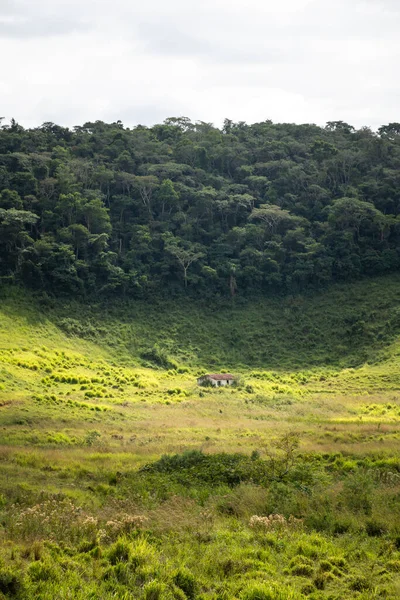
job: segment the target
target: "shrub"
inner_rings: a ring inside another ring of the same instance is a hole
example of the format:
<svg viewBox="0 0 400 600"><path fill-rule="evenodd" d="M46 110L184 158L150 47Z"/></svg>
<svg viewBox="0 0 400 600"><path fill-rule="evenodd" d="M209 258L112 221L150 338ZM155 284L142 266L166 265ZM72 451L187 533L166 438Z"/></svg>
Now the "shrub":
<svg viewBox="0 0 400 600"><path fill-rule="evenodd" d="M346 533L350 530L351 526L350 522L349 521L339 520L335 520L332 529L334 534L338 535L342 535Z"/></svg>
<svg viewBox="0 0 400 600"><path fill-rule="evenodd" d="M180 588L176 586L172 586L171 594L165 596L166 600L187 600L187 596L186 595Z"/></svg>
<svg viewBox="0 0 400 600"><path fill-rule="evenodd" d="M147 350L141 354L141 358L149 361L156 365L165 369L173 369L177 367L176 363L170 359L164 349L160 348L156 343L151 349Z"/></svg>
<svg viewBox="0 0 400 600"><path fill-rule="evenodd" d="M85 437L85 444L89 446L91 446L97 442L97 441L99 437L100 439L101 435L98 431L94 430L89 432L88 432Z"/></svg>
<svg viewBox="0 0 400 600"><path fill-rule="evenodd" d="M293 575L300 576L308 577L312 575L314 571L313 564L311 560L303 556L296 556L291 560L290 565L290 570Z"/></svg>
<svg viewBox="0 0 400 600"><path fill-rule="evenodd" d="M32 581L48 581L52 580L54 581L58 580L58 574L57 570L54 565L48 562L37 561L33 563L29 566L28 571L29 576Z"/></svg>
<svg viewBox="0 0 400 600"><path fill-rule="evenodd" d="M39 541L35 540L37 541L32 542L31 549L33 560L37 561L41 559L43 554L43 544Z"/></svg>
<svg viewBox="0 0 400 600"><path fill-rule="evenodd" d="M242 597L243 600L273 600L274 597L270 588L262 585L255 585L246 589L243 594Z"/></svg>
<svg viewBox="0 0 400 600"><path fill-rule="evenodd" d="M368 578L367 578L363 576L355 576L351 581L349 587L351 590L360 592L371 589L371 583Z"/></svg>
<svg viewBox="0 0 400 600"><path fill-rule="evenodd" d="M144 586L144 600L161 600L162 598L162 594L164 589L164 585L156 581L152 581L150 582Z"/></svg>
<svg viewBox="0 0 400 600"><path fill-rule="evenodd" d="M321 560L319 566L321 571L326 572L332 571L333 567L333 565L327 560Z"/></svg>
<svg viewBox="0 0 400 600"><path fill-rule="evenodd" d="M124 584L128 584L130 577L131 571L130 573L129 565L124 562L118 562L117 564L112 567L112 572L115 578L119 583Z"/></svg>
<svg viewBox="0 0 400 600"><path fill-rule="evenodd" d="M285 588L281 587L277 588L273 588L262 584L255 584L245 589L241 596L241 600L295 600L300 597L298 594L289 588Z"/></svg>
<svg viewBox="0 0 400 600"><path fill-rule="evenodd" d="M319 549L315 547L315 546L306 542L303 542L298 545L297 549L297 553L298 555L302 555L307 557L313 559L317 558L319 554Z"/></svg>
<svg viewBox="0 0 400 600"><path fill-rule="evenodd" d="M15 573L9 568L0 568L0 592L11 597L16 597L22 592L23 586L21 575Z"/></svg>
<svg viewBox="0 0 400 600"><path fill-rule="evenodd" d="M370 476L362 472L358 472L351 475L345 480L343 488L343 497L347 507L354 512L362 512L365 514L370 514L372 509L371 497L373 489L373 482Z"/></svg>
<svg viewBox="0 0 400 600"><path fill-rule="evenodd" d="M384 523L377 521L373 519L369 519L371 520L366 521L365 526L366 532L368 536L373 537L379 537L386 533L387 529L386 525Z"/></svg>
<svg viewBox="0 0 400 600"><path fill-rule="evenodd" d="M342 569L345 569L347 566L347 562L345 558L343 557L328 557L329 562L333 565Z"/></svg>
<svg viewBox="0 0 400 600"><path fill-rule="evenodd" d="M307 595L305 596L312 594L316 590L315 586L311 583L308 583L303 586L301 590L302 594Z"/></svg>
<svg viewBox="0 0 400 600"><path fill-rule="evenodd" d="M212 485L223 484L230 486L236 486L242 482L249 481L258 484L264 483L268 476L268 464L260 459L253 460L248 456L237 454L205 454L201 451L191 450L180 454L163 456L160 460L140 468L140 472L152 472L165 473L178 479L180 483L185 482L189 484L197 483L207 483Z"/></svg>
<svg viewBox="0 0 400 600"><path fill-rule="evenodd" d="M131 556L131 548L129 542L123 539L118 539L110 548L107 553L107 557L109 561L112 565L115 565L119 562L128 562Z"/></svg>
<svg viewBox="0 0 400 600"><path fill-rule="evenodd" d="M194 577L190 571L183 569L178 569L174 574L172 578L174 583L177 587L183 591L190 600L195 598L197 592L198 586L196 581Z"/></svg>
<svg viewBox="0 0 400 600"><path fill-rule="evenodd" d="M400 571L400 560L391 560L386 563L386 568L390 571L399 573Z"/></svg>
<svg viewBox="0 0 400 600"><path fill-rule="evenodd" d="M400 536L396 536L393 542L395 547L396 547L397 550L400 550Z"/></svg>

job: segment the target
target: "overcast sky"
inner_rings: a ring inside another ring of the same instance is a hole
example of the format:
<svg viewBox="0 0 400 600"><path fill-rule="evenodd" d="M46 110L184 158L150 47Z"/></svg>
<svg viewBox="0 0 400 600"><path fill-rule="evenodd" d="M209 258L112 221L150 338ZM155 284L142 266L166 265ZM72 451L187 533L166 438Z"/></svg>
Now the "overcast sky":
<svg viewBox="0 0 400 600"><path fill-rule="evenodd" d="M312 122L323 125L327 120L343 120L357 127L364 125L374 128L392 121L400 121L400 0L0 0L0 116L13 117L25 126L36 126L47 120L70 126L98 119L109 121L122 120L126 126L158 123L170 116L184 116L221 125L225 117L250 123L270 119L276 122Z"/></svg>

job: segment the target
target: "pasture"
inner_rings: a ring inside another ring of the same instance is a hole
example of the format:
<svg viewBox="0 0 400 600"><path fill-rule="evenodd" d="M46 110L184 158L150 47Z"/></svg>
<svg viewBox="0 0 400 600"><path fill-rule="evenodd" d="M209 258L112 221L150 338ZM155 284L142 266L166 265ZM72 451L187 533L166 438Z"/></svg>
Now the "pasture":
<svg viewBox="0 0 400 600"><path fill-rule="evenodd" d="M149 600L173 598L267 600L288 599L396 598L400 596L400 277L394 276L334 287L317 295L210 304L185 300L80 305L35 297L12 288L1 291L0 323L0 598L142 598ZM237 385L228 389L199 388L195 379L203 373L230 371L240 377Z"/></svg>

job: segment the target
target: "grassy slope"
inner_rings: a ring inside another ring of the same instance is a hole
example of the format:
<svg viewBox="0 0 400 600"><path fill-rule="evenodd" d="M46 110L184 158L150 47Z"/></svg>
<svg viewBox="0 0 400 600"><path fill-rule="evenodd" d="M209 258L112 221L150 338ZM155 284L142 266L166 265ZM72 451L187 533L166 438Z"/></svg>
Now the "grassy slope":
<svg viewBox="0 0 400 600"><path fill-rule="evenodd" d="M42 493L58 492L95 511L107 511L119 496L112 481L118 473L126 474L162 454L198 448L208 452L233 451L265 453L275 438L288 431L299 432L302 452L339 453L348 456L348 470L359 460L372 455L390 460L398 453L400 434L400 277L391 277L336 287L315 296L277 299L213 306L193 302L167 303L158 306L135 303L106 307L40 302L15 290L5 290L0 309L0 485L6 507L15 502L35 502ZM199 391L194 378L203 371L225 369L241 375L241 385L236 389ZM283 573L280 559L269 551L269 561L275 565L272 579L298 590L307 583ZM227 533L234 524L222 519L212 552L216 552L223 530L227 556L241 554ZM364 543L350 538L336 543L322 537L318 544L331 544L320 556L344 553L344 547ZM186 558L182 556L176 564L186 563L195 571L200 558L193 555L195 542L189 535L180 541L188 546ZM179 506L166 505L175 536L178 520L198 509ZM348 584L338 578L327 586L341 597L353 597ZM373 538L365 543L365 565L381 550ZM244 583L261 579L260 572L252 578L246 575L226 597L240 596ZM150 350L157 361L170 357L170 369L162 369L148 359ZM174 556L176 548L169 538L163 540L165 556ZM240 520L238 538L244 546L250 535ZM387 596L394 598L398 584L395 575ZM253 492L247 503L261 513ZM376 510L381 510L385 500L377 496ZM314 590L315 597L330 597L322 591ZM398 508L387 511L389 522ZM159 513L152 517L156 525L161 518ZM213 598L213 591L205 592L204 598ZM135 491L143 499L144 490ZM21 569L27 568L21 557Z"/></svg>

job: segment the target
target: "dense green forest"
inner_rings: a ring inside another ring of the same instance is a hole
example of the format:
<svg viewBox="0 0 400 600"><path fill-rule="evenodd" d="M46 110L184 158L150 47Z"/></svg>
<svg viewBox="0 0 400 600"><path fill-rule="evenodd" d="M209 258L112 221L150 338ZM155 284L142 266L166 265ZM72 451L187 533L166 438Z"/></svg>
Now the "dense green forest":
<svg viewBox="0 0 400 600"><path fill-rule="evenodd" d="M277 291L297 291L307 286L393 271L400 267L400 124L393 123L381 127L376 134L368 128L357 130L342 121L329 122L324 128L314 125L274 124L270 121L249 125L226 120L221 130L207 123L169 117L162 125L125 128L121 122L109 124L98 121L69 129L48 122L35 129L25 129L13 120L0 128L0 280L65 295L144 295L165 289L222 295Z"/></svg>

